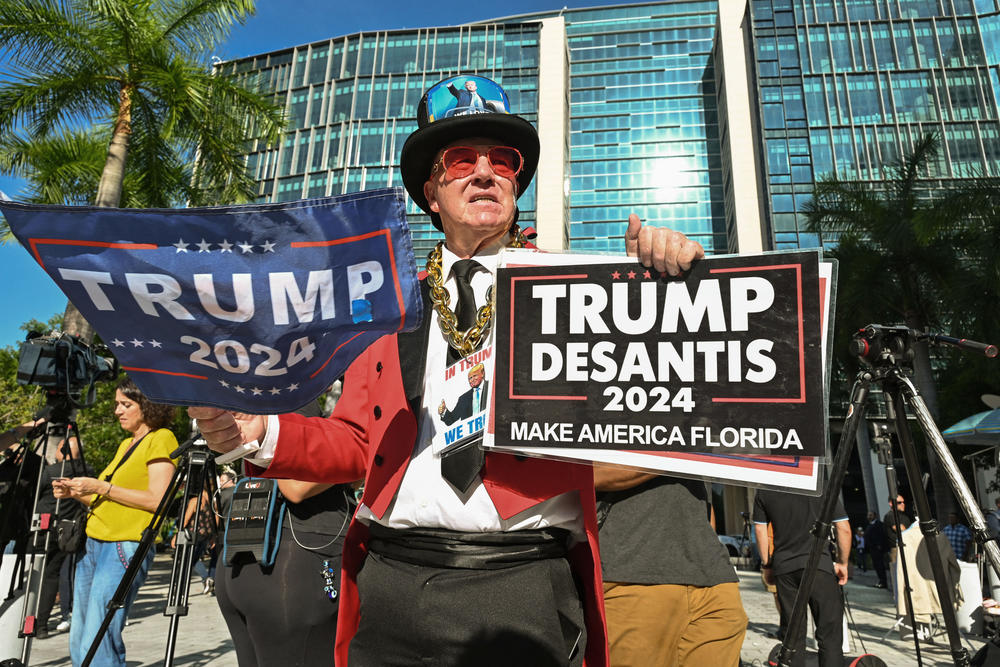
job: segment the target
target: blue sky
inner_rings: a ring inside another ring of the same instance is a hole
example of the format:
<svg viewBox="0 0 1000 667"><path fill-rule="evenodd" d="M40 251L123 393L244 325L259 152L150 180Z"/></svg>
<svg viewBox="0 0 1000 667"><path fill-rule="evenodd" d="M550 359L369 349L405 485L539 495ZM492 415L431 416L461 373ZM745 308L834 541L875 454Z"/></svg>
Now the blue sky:
<svg viewBox="0 0 1000 667"><path fill-rule="evenodd" d="M569 7L584 7L619 3L594 0L511 0L495 4L493 9L478 3L419 3L407 0L341 2L332 0L297 0L290 2L275 0L258 0L256 15L233 30L229 40L215 54L224 59L233 59L361 31L453 25L494 18ZM0 246L0 312L5 313L0 323L0 346L13 344L24 338L19 325L30 319L46 320L65 309L66 298L19 244L13 242ZM23 184L0 174L0 190L15 200Z"/></svg>

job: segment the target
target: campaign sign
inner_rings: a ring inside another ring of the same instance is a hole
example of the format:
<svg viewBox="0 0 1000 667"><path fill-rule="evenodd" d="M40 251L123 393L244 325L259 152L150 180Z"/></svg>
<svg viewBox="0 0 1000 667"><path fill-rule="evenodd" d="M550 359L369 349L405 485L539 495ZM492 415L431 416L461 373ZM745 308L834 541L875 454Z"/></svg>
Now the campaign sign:
<svg viewBox="0 0 1000 667"><path fill-rule="evenodd" d="M252 413L277 413L295 410L321 394L369 344L387 333L416 328L421 318L421 300L401 189L383 189L340 196L284 203L217 208L148 210L25 205L7 201L0 206L14 234L92 325L145 395L155 401L186 405L210 405Z"/></svg>
<svg viewBox="0 0 1000 667"><path fill-rule="evenodd" d="M490 382L489 378L493 377L493 358L491 346L486 346L444 369L434 386L432 398L436 406L437 421L433 426L431 445L435 454L440 456L454 449L460 448L481 440L487 421Z"/></svg>
<svg viewBox="0 0 1000 667"><path fill-rule="evenodd" d="M823 457L826 451L819 254L809 251L742 257L707 258L698 262L682 280L661 275L634 262L500 268L497 280L496 362L493 433L496 447L600 449L667 452L692 452Z"/></svg>

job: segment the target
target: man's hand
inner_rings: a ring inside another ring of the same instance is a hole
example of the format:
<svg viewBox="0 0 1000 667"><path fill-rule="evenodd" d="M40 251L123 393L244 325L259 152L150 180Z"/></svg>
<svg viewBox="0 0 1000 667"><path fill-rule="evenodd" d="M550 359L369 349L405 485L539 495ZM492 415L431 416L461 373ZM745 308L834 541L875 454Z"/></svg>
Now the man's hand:
<svg viewBox="0 0 1000 667"><path fill-rule="evenodd" d="M841 586L845 585L849 577L849 565L836 562L834 564L834 573L837 578L838 582Z"/></svg>
<svg viewBox="0 0 1000 667"><path fill-rule="evenodd" d="M772 586L776 585L776 579L771 568L763 568L761 571L762 580L767 586Z"/></svg>
<svg viewBox="0 0 1000 667"><path fill-rule="evenodd" d="M218 453L226 453L245 443L261 440L265 436L266 426L266 418L260 415L252 415L227 411L212 407L188 407L188 413L190 417L197 420L199 429L209 448Z"/></svg>
<svg viewBox="0 0 1000 667"><path fill-rule="evenodd" d="M644 266L653 268L659 272L666 272L670 275L675 276L689 269L694 261L704 257L705 253L700 243L689 239L682 233L666 228L643 226L637 214L630 214L625 237L626 253L630 256L637 257Z"/></svg>

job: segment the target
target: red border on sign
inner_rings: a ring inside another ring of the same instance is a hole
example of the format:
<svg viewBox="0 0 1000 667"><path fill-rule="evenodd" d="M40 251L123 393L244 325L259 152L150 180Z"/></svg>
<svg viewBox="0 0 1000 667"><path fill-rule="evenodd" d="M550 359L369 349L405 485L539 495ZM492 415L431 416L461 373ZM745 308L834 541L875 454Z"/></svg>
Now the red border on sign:
<svg viewBox="0 0 1000 667"><path fill-rule="evenodd" d="M135 372L142 372L176 376L185 377L202 380L207 380L207 376L202 376L180 372L167 371L156 369L122 366L121 368L126 371Z"/></svg>
<svg viewBox="0 0 1000 667"><path fill-rule="evenodd" d="M589 278L589 274L562 274L558 275L512 277L510 286L509 341L509 359L513 361L514 351L514 293L515 283L519 281L534 280L584 279ZM509 363L508 394L508 400L524 400L528 399L539 400L566 400L583 401L587 400L587 396L528 395L517 395L513 393L513 363Z"/></svg>
<svg viewBox="0 0 1000 667"><path fill-rule="evenodd" d="M401 331L405 325L407 312L401 291L401 287L394 255L390 230L380 230L373 232L344 238L322 241L292 242L288 245L291 248L329 247L383 236L386 243L392 274L393 283L400 313L400 325L396 331ZM128 250L152 250L169 247L152 244L138 243L105 242L65 239L51 239L29 238L28 241L36 261L42 268L47 270L38 251L37 245L55 245L112 248ZM145 368L123 367L123 369L136 372L144 372L186 377L207 381L207 377L178 372ZM323 370L340 349L365 332L360 332L335 348L333 352L309 378L314 377Z"/></svg>
<svg viewBox="0 0 1000 667"><path fill-rule="evenodd" d="M796 285L798 332L799 372L800 387L799 396L791 398L757 398L712 397L712 403L774 403L785 404L796 403L800 404L806 401L804 321L803 316L802 264L785 264L783 265L763 265L757 266L710 269L709 273L727 273L771 270L794 269L796 273Z"/></svg>

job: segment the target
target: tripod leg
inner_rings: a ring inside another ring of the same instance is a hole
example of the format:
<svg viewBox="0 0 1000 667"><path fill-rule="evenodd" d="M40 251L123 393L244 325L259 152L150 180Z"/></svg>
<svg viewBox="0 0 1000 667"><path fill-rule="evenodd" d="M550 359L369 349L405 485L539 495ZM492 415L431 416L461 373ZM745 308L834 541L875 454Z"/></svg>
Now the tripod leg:
<svg viewBox="0 0 1000 667"><path fill-rule="evenodd" d="M175 470L172 478L150 522L143 531L137 550L129 561L128 565L114 594L107 605L107 612L96 634L82 663L82 667L89 667L96 654L102 639L110 626L117 610L126 606L126 602L133 583L140 570L145 559L156 538L166 514L170 500L175 496L180 484L183 470L178 466Z"/></svg>
<svg viewBox="0 0 1000 667"><path fill-rule="evenodd" d="M920 518L919 526L924 537L924 544L930 563L936 589L947 631L950 649L954 664L959 667L969 665L969 654L962 645L953 600L953 594L949 587L939 543L937 523L931 512L928 497L920 479L920 470L912 437L905 421L905 408L899 385L895 381L886 382L883 388L892 407L896 424L897 434L910 482L911 492L917 506L917 511ZM900 559L905 556L902 548L903 538L900 534Z"/></svg>
<svg viewBox="0 0 1000 667"><path fill-rule="evenodd" d="M197 537L197 531L202 511L210 511L209 507L202 507L202 497L207 494L211 502L211 492L206 492L206 485L210 484L209 475L214 476L214 461L206 449L190 449L186 455L186 464L187 474L184 494L180 503L177 540L168 591L167 603L164 614L171 617L164 660L165 667L169 667L173 664L176 640L180 616L187 615L190 580ZM184 527L187 506L192 499L195 503L195 510L190 520L190 530Z"/></svg>
<svg viewBox="0 0 1000 667"><path fill-rule="evenodd" d="M1000 547L994 539L990 538L989 531L977 502L962 475L957 463L949 450L926 405L909 379L904 377L901 382L901 388L921 427L938 457L939 461L947 476L951 487L971 527L977 543L981 545L994 571L1000 576Z"/></svg>
<svg viewBox="0 0 1000 667"><path fill-rule="evenodd" d="M779 666L790 667L795 651L788 642L803 633L807 609L822 552L826 545L830 525L853 448L858 428L863 422L866 400L872 376L867 372L862 372L858 377L852 390L852 398L842 433L823 493L820 515L812 530L813 542L789 617L790 621L779 654Z"/></svg>

